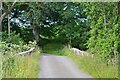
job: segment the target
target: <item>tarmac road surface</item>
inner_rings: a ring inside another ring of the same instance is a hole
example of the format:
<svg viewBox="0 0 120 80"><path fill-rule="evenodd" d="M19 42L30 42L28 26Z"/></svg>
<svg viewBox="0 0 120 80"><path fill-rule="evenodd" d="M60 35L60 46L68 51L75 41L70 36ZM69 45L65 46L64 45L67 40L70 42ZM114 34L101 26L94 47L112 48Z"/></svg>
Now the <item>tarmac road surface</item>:
<svg viewBox="0 0 120 80"><path fill-rule="evenodd" d="M61 56L53 55L45 54L47 55L42 55L40 58L39 64L40 66L39 78L91 78L93 77L80 70L77 66L71 59L66 56Z"/></svg>

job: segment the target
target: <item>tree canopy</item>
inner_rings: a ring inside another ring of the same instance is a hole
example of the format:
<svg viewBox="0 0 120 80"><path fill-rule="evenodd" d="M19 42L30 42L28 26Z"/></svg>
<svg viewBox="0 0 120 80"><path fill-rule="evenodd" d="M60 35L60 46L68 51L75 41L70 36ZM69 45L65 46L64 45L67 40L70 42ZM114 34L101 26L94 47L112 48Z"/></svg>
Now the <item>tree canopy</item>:
<svg viewBox="0 0 120 80"><path fill-rule="evenodd" d="M93 3L95 2L89 3L90 2L84 3L78 3L68 2L70 3L62 2L58 2L60 3L54 2L55 3L49 2L17 2L14 6L9 12L10 16L9 21L10 19L10 28L11 32L16 30L16 34L19 33L21 38L26 42L36 40L37 44L40 46L44 46L45 39L49 40L58 39L60 43L61 42L66 44L70 44L72 47L76 47L82 50L88 50L92 53L94 54L98 54L103 58L112 58L118 55L120 51L120 25L119 27L120 20L120 16L119 11L120 13L119 6L119 2L101 2ZM8 32L7 27L8 29L8 19L9 18L5 17L2 21L3 32ZM8 9L8 5L15 4L13 3L5 3L4 1L3 6L4 10Z"/></svg>

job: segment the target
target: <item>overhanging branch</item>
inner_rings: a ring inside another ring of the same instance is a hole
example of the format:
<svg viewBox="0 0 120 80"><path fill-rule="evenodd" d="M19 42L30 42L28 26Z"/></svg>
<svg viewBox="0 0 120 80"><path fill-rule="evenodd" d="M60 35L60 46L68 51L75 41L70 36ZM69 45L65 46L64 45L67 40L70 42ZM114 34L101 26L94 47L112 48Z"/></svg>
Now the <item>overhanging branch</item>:
<svg viewBox="0 0 120 80"><path fill-rule="evenodd" d="M14 2L9 9L10 10L5 11L2 15L1 18L1 22L5 16L9 14L10 14L10 13L14 7L17 1L18 0L14 0Z"/></svg>

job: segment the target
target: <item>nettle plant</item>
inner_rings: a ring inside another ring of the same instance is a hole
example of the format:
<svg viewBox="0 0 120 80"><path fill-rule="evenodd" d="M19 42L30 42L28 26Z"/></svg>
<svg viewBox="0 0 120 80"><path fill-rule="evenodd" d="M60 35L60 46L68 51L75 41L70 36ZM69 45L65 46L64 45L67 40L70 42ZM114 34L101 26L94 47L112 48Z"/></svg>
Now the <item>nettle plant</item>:
<svg viewBox="0 0 120 80"><path fill-rule="evenodd" d="M18 44L20 45L9 43L4 42L0 43L2 44L0 47L2 50L3 55L10 54L10 53L13 54L17 54L17 53L25 51L30 49L31 48L36 46L36 43L35 42L31 42L30 40L29 44Z"/></svg>
<svg viewBox="0 0 120 80"><path fill-rule="evenodd" d="M22 37L21 39L19 34L15 34L15 32L12 32L9 39L7 36L9 36L5 33L3 33L2 37L3 35L3 38L0 44L1 44L0 47L1 50L4 56L5 55L12 53L10 54L17 54L17 53L25 51L30 49L31 48L36 46L35 40L34 42L30 41L29 40L28 44L25 44L22 39Z"/></svg>

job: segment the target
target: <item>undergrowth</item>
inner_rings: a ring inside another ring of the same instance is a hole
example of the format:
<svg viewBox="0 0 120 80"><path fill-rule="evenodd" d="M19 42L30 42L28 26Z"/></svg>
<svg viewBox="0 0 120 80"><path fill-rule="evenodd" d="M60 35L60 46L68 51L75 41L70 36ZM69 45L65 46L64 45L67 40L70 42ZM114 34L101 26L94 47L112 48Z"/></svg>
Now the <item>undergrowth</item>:
<svg viewBox="0 0 120 80"><path fill-rule="evenodd" d="M39 48L37 48L35 40L34 42L30 41L27 43L25 43L22 39L19 34L16 34L16 32L11 32L10 36L11 35L8 39L8 35L7 33L3 33L2 38L3 38L1 42L0 43L0 52L2 60L2 69L0 73L2 74L2 78L38 78L39 66L38 62L39 62L40 51ZM18 53L26 51L34 47L35 48L35 52L31 55L22 56L18 55Z"/></svg>
<svg viewBox="0 0 120 80"><path fill-rule="evenodd" d="M74 55L74 53L67 47L65 47L64 50L65 51L64 54L71 58L76 63L80 69L91 75L95 78L118 78L118 65L116 65L112 66L112 64L106 65L107 64L98 57L96 56L93 57L89 56L78 56Z"/></svg>
<svg viewBox="0 0 120 80"><path fill-rule="evenodd" d="M38 63L39 59L39 52L40 54L39 50L36 50L32 55L26 56L17 56L10 58L4 62L3 62L2 66L3 74L2 73L3 78L38 78L39 67Z"/></svg>
<svg viewBox="0 0 120 80"><path fill-rule="evenodd" d="M59 43L51 43L46 45L45 45L42 50L42 53L47 53L45 54L49 53L50 54L63 55L63 51L62 53L63 49L64 45L63 45Z"/></svg>
<svg viewBox="0 0 120 80"><path fill-rule="evenodd" d="M37 49L36 44L35 42L29 42L29 44L13 44L11 43L9 44L5 42L1 42L3 43L0 43L1 44L0 47L2 49L1 53L2 51L2 73L1 71L2 75L2 78L38 78L39 66L38 62L39 60L40 51L38 47ZM31 55L21 56L17 54L20 52L22 52L30 49L31 48L33 47L36 47L36 48L34 53Z"/></svg>

